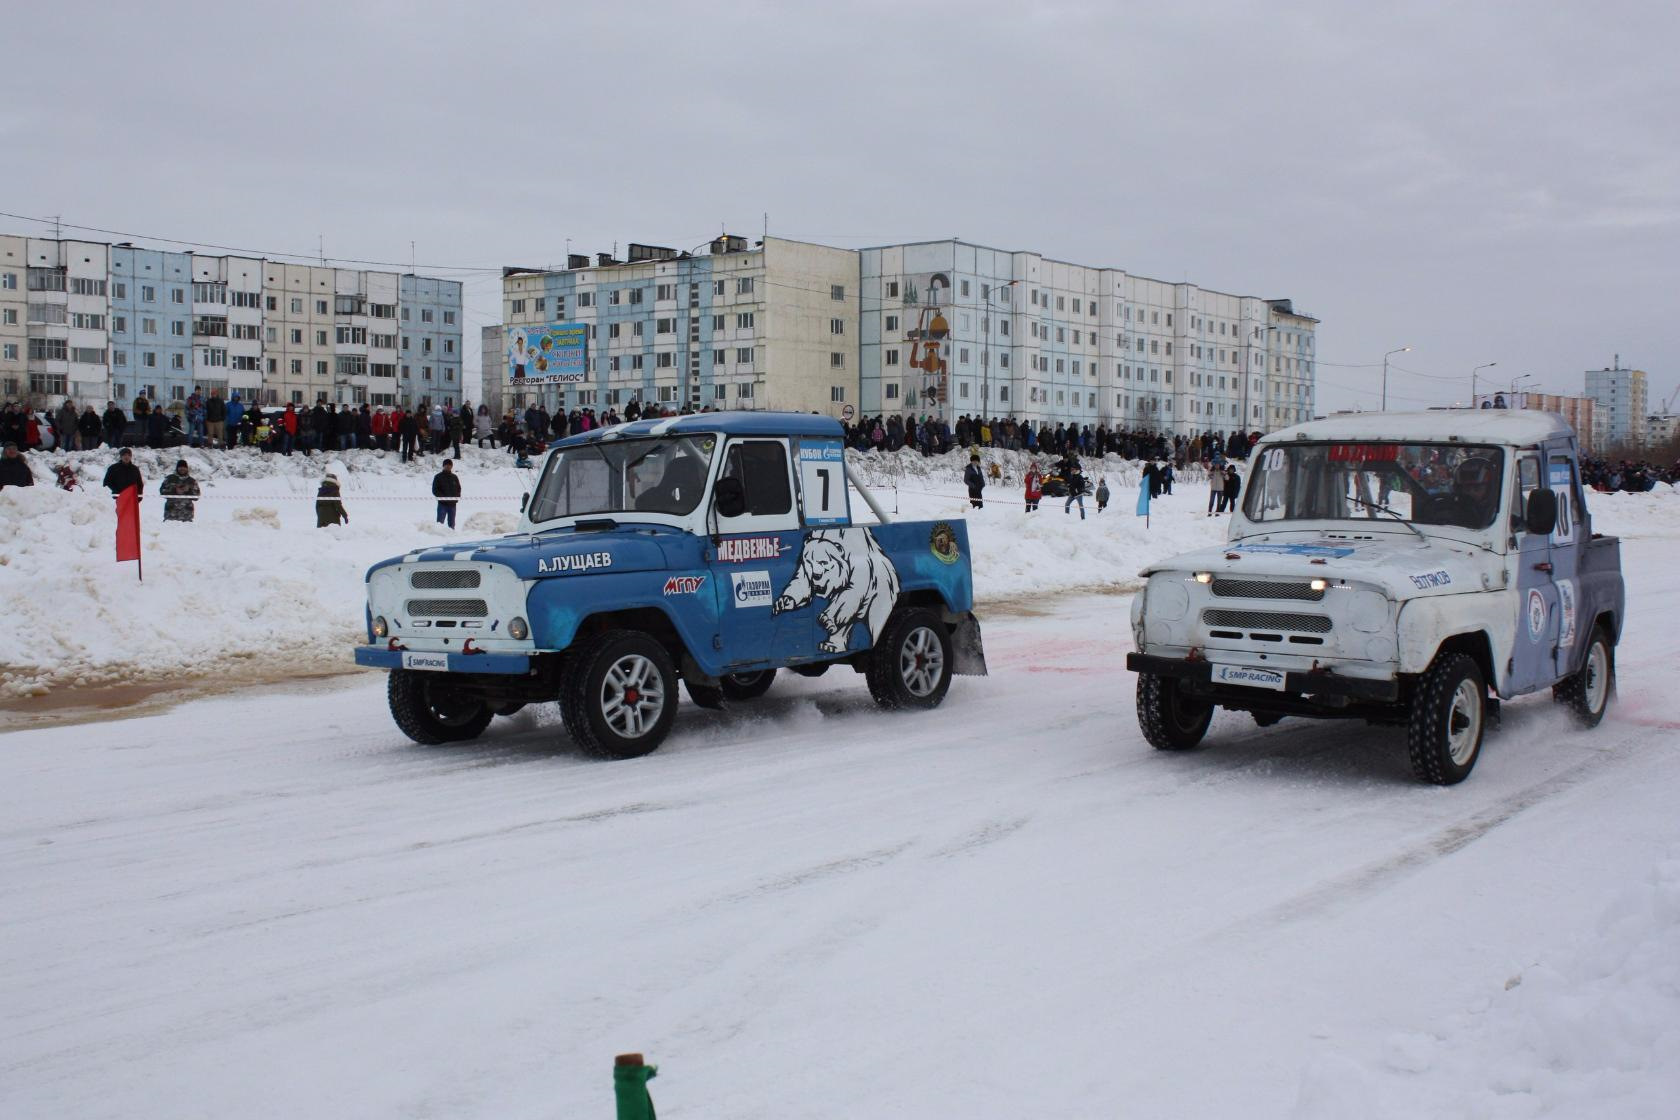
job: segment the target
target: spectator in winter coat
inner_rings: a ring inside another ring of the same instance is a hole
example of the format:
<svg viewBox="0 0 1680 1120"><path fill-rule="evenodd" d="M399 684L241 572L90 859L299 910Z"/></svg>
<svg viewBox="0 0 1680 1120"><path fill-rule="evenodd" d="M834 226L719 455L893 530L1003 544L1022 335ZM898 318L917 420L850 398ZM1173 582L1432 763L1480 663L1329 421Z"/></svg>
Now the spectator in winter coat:
<svg viewBox="0 0 1680 1120"><path fill-rule="evenodd" d="M79 418L78 429L81 450L88 451L96 450L99 446L102 438L103 426L92 405L87 405Z"/></svg>
<svg viewBox="0 0 1680 1120"><path fill-rule="evenodd" d="M1223 488L1225 500L1225 512L1232 512L1236 509L1241 487L1241 477L1235 465L1227 462L1223 480Z"/></svg>
<svg viewBox="0 0 1680 1120"><path fill-rule="evenodd" d="M160 408L152 408L145 417L146 439L147 446L155 449L164 447L167 426L165 411Z"/></svg>
<svg viewBox="0 0 1680 1120"><path fill-rule="evenodd" d="M103 416L104 439L107 445L113 447L121 447L127 424L127 415L114 401L109 401Z"/></svg>
<svg viewBox="0 0 1680 1120"><path fill-rule="evenodd" d="M980 457L978 453L971 453L969 463L964 472L964 480L966 485L971 507L975 509L983 508L982 494L986 484L985 475L980 463Z"/></svg>
<svg viewBox="0 0 1680 1120"><path fill-rule="evenodd" d="M245 413L245 407L238 394L234 392L226 406L225 420L228 434L228 443L230 447L235 441L235 434L241 430L241 423Z"/></svg>
<svg viewBox="0 0 1680 1120"><path fill-rule="evenodd" d="M446 433L446 423L442 406L433 406L430 416L426 422L431 444L431 454L441 454Z"/></svg>
<svg viewBox="0 0 1680 1120"><path fill-rule="evenodd" d="M1082 520L1087 516L1083 500L1086 487L1086 482L1078 459L1070 455L1064 473L1068 488L1067 498L1064 504L1064 513L1070 513L1072 505L1077 502L1079 506Z"/></svg>
<svg viewBox="0 0 1680 1120"><path fill-rule="evenodd" d="M343 505L339 480L334 474L328 473L319 486L316 500L317 528L326 527L343 523L347 524L349 519Z"/></svg>
<svg viewBox="0 0 1680 1120"><path fill-rule="evenodd" d="M492 418L486 405L480 404L474 419L474 433L477 445L481 449L485 447L487 440L491 450L496 448L496 438L492 422Z"/></svg>
<svg viewBox="0 0 1680 1120"><path fill-rule="evenodd" d="M164 521L190 522L194 520L195 499L201 494L197 480L191 477L190 469L185 459L177 461L174 472L162 479L158 492L165 497Z"/></svg>
<svg viewBox="0 0 1680 1120"><path fill-rule="evenodd" d="M1042 496L1042 479L1038 466L1036 462L1029 464L1025 478L1025 512L1033 512L1037 510Z"/></svg>
<svg viewBox="0 0 1680 1120"><path fill-rule="evenodd" d="M457 502L461 494L461 486L459 478L453 471L453 460L445 458L442 464L442 468L434 477L432 484L432 493L437 499L437 523L446 523L451 529L455 528Z"/></svg>
<svg viewBox="0 0 1680 1120"><path fill-rule="evenodd" d="M398 422L398 432L401 444L401 462L410 462L415 456L419 430L419 425L416 415L411 412L404 412Z"/></svg>
<svg viewBox="0 0 1680 1120"><path fill-rule="evenodd" d="M1104 510L1110 499L1110 491L1106 483L1106 478L1100 478L1095 494L1097 505L1097 512L1100 514Z"/></svg>
<svg viewBox="0 0 1680 1120"><path fill-rule="evenodd" d="M446 439L452 447L454 457L460 458L460 444L462 439L464 418L461 413L451 410L446 413Z"/></svg>
<svg viewBox="0 0 1680 1120"><path fill-rule="evenodd" d="M79 417L73 402L67 397L63 401L54 421L58 450L68 451L77 449L79 426Z"/></svg>
<svg viewBox="0 0 1680 1120"><path fill-rule="evenodd" d="M205 435L212 447L226 447L226 402L222 400L219 390L213 390L209 398L205 403Z"/></svg>
<svg viewBox="0 0 1680 1120"><path fill-rule="evenodd" d="M142 476L132 460L132 450L125 447L119 451L119 460L108 468L102 483L115 497L131 486L136 487L142 496L144 486Z"/></svg>
<svg viewBox="0 0 1680 1120"><path fill-rule="evenodd" d="M24 457L20 454L18 446L15 442L7 442L0 456L0 489L10 486L17 487L33 486L34 482L32 471Z"/></svg>

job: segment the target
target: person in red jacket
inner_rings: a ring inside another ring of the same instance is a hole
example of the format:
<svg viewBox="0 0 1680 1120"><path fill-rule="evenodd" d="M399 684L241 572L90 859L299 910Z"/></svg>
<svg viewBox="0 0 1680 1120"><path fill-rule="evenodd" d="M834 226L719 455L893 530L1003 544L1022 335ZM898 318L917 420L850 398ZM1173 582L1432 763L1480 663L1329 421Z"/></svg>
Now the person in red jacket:
<svg viewBox="0 0 1680 1120"><path fill-rule="evenodd" d="M280 419L280 426L282 434L282 452L288 456L292 454L298 428L298 417L293 404L288 403Z"/></svg>
<svg viewBox="0 0 1680 1120"><path fill-rule="evenodd" d="M391 416L381 407L374 411L371 422L371 430L377 450L383 451L387 448Z"/></svg>
<svg viewBox="0 0 1680 1120"><path fill-rule="evenodd" d="M1029 464L1025 478L1025 512L1032 512L1037 510L1042 496L1042 479L1037 464Z"/></svg>

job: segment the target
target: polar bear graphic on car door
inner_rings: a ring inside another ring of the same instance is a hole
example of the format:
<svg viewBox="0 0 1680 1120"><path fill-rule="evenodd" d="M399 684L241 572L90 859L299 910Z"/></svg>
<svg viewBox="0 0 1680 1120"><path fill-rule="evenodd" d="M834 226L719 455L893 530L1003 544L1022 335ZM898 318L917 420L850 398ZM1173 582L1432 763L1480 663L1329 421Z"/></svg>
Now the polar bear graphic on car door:
<svg viewBox="0 0 1680 1120"><path fill-rule="evenodd" d="M815 530L806 537L793 575L772 606L775 613L800 609L819 597L828 600L817 620L829 636L817 646L822 653L841 653L847 651L853 625L864 622L872 645L878 639L896 603L900 581L894 565L868 530L863 528Z"/></svg>

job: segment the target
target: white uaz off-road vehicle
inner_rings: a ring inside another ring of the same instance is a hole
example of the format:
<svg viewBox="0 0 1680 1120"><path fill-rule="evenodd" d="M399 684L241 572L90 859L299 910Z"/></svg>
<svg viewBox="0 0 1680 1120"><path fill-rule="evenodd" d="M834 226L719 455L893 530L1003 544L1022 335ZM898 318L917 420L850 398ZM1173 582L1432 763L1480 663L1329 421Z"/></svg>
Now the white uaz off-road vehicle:
<svg viewBox="0 0 1680 1120"><path fill-rule="evenodd" d="M1357 718L1407 726L1411 767L1422 781L1451 785L1469 776L1499 701L1549 688L1587 726L1598 724L1614 691L1614 651L1625 615L1618 540L1591 533L1572 430L1555 414L1485 410L1353 415L1309 423L1273 434L1257 446L1226 546L1175 557L1144 569L1147 584L1132 606L1138 717L1145 736L1159 750L1186 749L1202 740L1216 707L1248 711L1263 726L1288 716Z"/></svg>

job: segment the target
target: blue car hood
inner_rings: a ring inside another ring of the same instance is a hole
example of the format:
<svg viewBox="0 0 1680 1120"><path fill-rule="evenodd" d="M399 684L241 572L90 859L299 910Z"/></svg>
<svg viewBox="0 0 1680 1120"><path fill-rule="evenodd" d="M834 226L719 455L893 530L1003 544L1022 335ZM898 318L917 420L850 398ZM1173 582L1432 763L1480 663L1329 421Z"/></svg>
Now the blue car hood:
<svg viewBox="0 0 1680 1120"><path fill-rule="evenodd" d="M691 566L697 559L702 542L690 534L663 526L639 525L608 530L580 531L568 527L540 533L457 543L419 550L378 563L368 573L393 564L462 561L499 564L512 568L520 579L527 580L563 575L612 574Z"/></svg>

